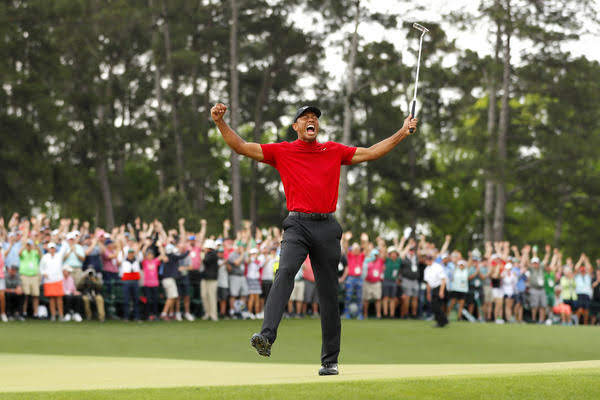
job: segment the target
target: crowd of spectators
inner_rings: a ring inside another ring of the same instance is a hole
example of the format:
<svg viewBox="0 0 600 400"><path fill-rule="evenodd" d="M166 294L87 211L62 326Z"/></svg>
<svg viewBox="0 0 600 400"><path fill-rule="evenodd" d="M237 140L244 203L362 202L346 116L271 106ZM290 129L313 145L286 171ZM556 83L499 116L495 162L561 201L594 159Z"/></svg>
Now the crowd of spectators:
<svg viewBox="0 0 600 400"><path fill-rule="evenodd" d="M80 322L84 319L161 320L194 321L197 317L214 321L231 318L262 319L264 305L279 265L281 234L279 228L257 229L252 235L249 221L232 236L229 220L223 221L221 234L208 236L204 219L199 232L186 231L184 218L178 220L178 229L166 229L160 221L142 222L138 217L133 223L106 230L75 219L62 218L55 228L44 214L22 219L16 212L7 223L0 217L0 320L4 322L29 318ZM600 322L600 258L595 269L586 254L581 254L577 261L546 245L541 255L536 246L525 245L520 248L507 242L486 243L483 252L475 249L466 253L450 249L451 235L439 248L421 235L418 239L405 235L390 242L378 237L373 240L364 232L353 243L353 233L344 232L341 239L342 257L338 266L340 305L343 318L413 318L432 319L432 299L441 303L442 312L448 316L456 309L457 320L519 323L596 324ZM285 316L289 318L319 317L319 303L314 276L308 256L295 277L295 283ZM435 267L440 271L435 288L429 287L428 270Z"/></svg>

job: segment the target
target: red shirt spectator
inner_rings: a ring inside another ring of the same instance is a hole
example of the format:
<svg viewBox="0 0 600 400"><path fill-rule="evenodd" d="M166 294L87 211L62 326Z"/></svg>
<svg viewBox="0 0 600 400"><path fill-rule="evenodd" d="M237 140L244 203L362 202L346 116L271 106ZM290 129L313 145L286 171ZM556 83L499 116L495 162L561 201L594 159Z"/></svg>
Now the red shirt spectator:
<svg viewBox="0 0 600 400"><path fill-rule="evenodd" d="M348 271L348 276L356 277L362 275L362 267L364 262L365 256L362 252L358 253L352 252L354 251L349 251L347 255L348 267L347 265Z"/></svg>
<svg viewBox="0 0 600 400"><path fill-rule="evenodd" d="M367 264L367 272L366 281L370 283L376 283L383 280L383 272L385 267L384 260L378 256L376 259L372 261Z"/></svg>

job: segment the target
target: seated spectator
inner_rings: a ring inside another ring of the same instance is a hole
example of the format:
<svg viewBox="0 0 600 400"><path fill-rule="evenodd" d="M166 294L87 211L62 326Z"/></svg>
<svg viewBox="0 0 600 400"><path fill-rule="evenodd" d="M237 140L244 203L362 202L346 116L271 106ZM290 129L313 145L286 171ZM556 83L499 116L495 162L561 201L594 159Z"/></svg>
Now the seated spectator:
<svg viewBox="0 0 600 400"><path fill-rule="evenodd" d="M63 267L63 286L64 296L63 298L65 314L65 320L68 321L73 320L80 323L82 320L81 314L82 310L82 298L81 293L76 289L75 280L72 275L73 267L67 265Z"/></svg>
<svg viewBox="0 0 600 400"><path fill-rule="evenodd" d="M77 286L78 290L82 293L82 297L86 318L87 320L91 320L93 316L91 304L95 304L99 321L104 323L105 317L104 299L102 295L102 275L96 273L95 269L89 268L82 273L82 278Z"/></svg>
<svg viewBox="0 0 600 400"><path fill-rule="evenodd" d="M40 264L40 269L43 279L44 296L49 298L51 319L52 321L56 321L57 317L57 313L61 321L64 321L63 312L63 297L64 293L63 286L63 276L62 271L63 255L56 251L56 245L53 241L48 244L48 251L42 258Z"/></svg>
<svg viewBox="0 0 600 400"><path fill-rule="evenodd" d="M14 319L22 321L25 320L21 314L24 296L23 293L21 279L17 268L14 266L9 268L7 276L5 277L6 291L6 308L7 314L10 319Z"/></svg>
<svg viewBox="0 0 600 400"><path fill-rule="evenodd" d="M566 325L571 324L571 320L572 310L571 306L565 303L561 294L561 287L559 286L554 287L555 297L553 304L555 305L552 308L553 313L560 316L562 325Z"/></svg>

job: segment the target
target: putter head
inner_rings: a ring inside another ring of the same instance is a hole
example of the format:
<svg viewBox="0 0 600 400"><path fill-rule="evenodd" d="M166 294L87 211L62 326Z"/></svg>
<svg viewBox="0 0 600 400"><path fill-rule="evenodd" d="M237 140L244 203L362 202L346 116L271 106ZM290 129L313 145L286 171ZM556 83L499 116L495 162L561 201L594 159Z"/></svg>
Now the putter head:
<svg viewBox="0 0 600 400"><path fill-rule="evenodd" d="M425 27L417 23L413 23L413 27L418 30L419 30L424 33L426 33L430 31Z"/></svg>

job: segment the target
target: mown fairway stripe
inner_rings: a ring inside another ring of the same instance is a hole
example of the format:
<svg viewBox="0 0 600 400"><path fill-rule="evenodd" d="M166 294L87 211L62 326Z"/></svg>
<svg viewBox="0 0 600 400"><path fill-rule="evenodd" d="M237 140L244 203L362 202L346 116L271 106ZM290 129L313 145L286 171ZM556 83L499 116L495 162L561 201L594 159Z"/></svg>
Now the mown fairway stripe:
<svg viewBox="0 0 600 400"><path fill-rule="evenodd" d="M600 360L552 363L500 364L370 365L342 365L340 377L317 377L318 365L294 364L275 364L268 361L248 363L117 357L32 355L18 354L0 354L0 392L8 392L144 388L269 384L361 380L424 377L437 377L459 375L482 375L532 373L561 370L600 368Z"/></svg>

